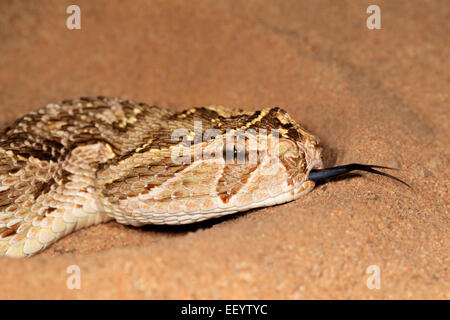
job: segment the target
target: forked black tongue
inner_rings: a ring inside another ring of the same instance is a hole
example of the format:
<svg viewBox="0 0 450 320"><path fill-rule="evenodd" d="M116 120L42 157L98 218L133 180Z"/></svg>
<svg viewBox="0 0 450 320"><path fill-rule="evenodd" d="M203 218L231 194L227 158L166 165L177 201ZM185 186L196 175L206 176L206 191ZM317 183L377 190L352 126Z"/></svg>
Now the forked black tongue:
<svg viewBox="0 0 450 320"><path fill-rule="evenodd" d="M374 165L361 164L357 163L350 164L328 168L314 170L314 169L310 171L309 176L309 180L314 181L318 181L339 176L356 170L369 172L372 173L388 177L397 181L405 185L410 188L412 187L405 182L398 178L389 174L379 171L373 168L391 169L395 169L389 167Z"/></svg>

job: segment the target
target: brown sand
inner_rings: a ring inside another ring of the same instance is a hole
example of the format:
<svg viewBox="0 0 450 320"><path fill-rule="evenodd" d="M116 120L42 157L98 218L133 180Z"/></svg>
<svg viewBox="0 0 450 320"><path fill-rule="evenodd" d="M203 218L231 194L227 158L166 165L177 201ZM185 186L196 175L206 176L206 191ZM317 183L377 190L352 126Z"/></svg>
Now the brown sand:
<svg viewBox="0 0 450 320"><path fill-rule="evenodd" d="M330 165L352 162L366 162L399 167L398 176L413 185L413 192L391 180L370 175L333 181L319 186L310 194L297 201L190 227L174 228L133 228L111 222L74 233L39 255L25 260L0 259L0 298L144 298L148 299L191 298L309 299L314 298L450 298L448 189L449 185L449 6L447 1L376 1L382 9L382 30L367 30L367 1L166 1L76 1L82 9L82 31L70 31L65 28L66 7L74 1L1 1L0 5L0 123L1 129L20 116L47 103L80 96L99 95L124 97L175 108L215 104L245 107L251 110L276 105L285 108L301 123L320 137L326 149L325 162ZM73 264L81 266L81 290L68 290L66 268ZM368 290L366 267L377 264L381 269L381 290Z"/></svg>

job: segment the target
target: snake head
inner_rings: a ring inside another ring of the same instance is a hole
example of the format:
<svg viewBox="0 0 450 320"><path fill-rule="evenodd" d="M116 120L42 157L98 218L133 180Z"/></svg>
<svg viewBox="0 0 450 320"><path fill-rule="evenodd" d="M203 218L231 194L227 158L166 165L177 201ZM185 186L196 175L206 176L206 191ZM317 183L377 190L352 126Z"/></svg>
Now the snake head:
<svg viewBox="0 0 450 320"><path fill-rule="evenodd" d="M321 181L346 174L352 171L358 170L384 176L397 181L411 188L407 183L396 177L376 169L394 169L392 168L383 166L354 163L328 168L324 168L322 160L322 148L319 143L319 139L303 128L290 117L288 113L281 109L275 108L271 110L273 119L272 123L277 124L273 127L280 132L279 147L279 158L289 174L289 179L296 184L295 193L299 195L309 192L314 186L316 181Z"/></svg>
<svg viewBox="0 0 450 320"><path fill-rule="evenodd" d="M307 178L311 170L323 169L322 154L322 148L319 143L319 139L301 126L284 110L279 108L271 108L267 115L268 121L272 130L276 130L279 135L278 147L279 161L281 165L287 173L287 180L289 185L293 186L292 192L294 193L294 198L298 198L299 196L307 193L314 188L315 182Z"/></svg>

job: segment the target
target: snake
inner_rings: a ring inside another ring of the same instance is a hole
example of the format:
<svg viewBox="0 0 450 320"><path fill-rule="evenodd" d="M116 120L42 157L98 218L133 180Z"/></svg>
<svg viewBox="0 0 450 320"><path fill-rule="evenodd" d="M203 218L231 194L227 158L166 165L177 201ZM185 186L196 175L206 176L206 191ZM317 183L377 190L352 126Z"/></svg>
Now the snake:
<svg viewBox="0 0 450 320"><path fill-rule="evenodd" d="M17 257L28 257L40 252L63 237L79 229L113 220L121 224L140 226L148 224L167 225L189 224L252 209L281 204L295 200L311 191L317 182L356 170L361 170L383 175L405 183L397 178L374 168L390 168L381 166L354 163L324 169L320 140L301 126L281 107L273 107L252 111L215 105L191 108L178 112L156 106L118 98L98 96L77 98L49 104L18 119L0 134L0 256Z"/></svg>

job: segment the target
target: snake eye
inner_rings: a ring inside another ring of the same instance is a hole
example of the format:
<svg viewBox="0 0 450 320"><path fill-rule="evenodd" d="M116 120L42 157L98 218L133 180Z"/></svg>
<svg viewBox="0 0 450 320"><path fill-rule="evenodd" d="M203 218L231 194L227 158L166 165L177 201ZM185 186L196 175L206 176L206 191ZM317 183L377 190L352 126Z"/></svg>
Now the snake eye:
<svg viewBox="0 0 450 320"><path fill-rule="evenodd" d="M299 156L299 149L297 145L294 141L286 139L280 139L279 146L279 154L281 155L288 156L296 158Z"/></svg>
<svg viewBox="0 0 450 320"><path fill-rule="evenodd" d="M248 157L248 153L244 146L236 146L234 143L233 145L228 147L224 149L223 153L223 157L227 163L237 163L241 164L246 162L244 161L247 161Z"/></svg>

